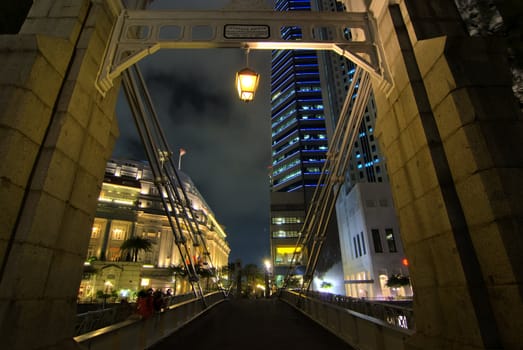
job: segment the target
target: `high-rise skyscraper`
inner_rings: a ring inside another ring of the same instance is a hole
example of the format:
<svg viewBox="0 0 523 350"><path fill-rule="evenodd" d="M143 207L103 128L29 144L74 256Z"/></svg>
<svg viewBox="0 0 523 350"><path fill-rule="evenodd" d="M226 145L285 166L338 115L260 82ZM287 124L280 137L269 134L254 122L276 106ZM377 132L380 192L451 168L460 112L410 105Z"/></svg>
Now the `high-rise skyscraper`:
<svg viewBox="0 0 523 350"><path fill-rule="evenodd" d="M271 248L276 283L287 273L292 262L294 247L299 236L313 192L317 185L328 149L328 138L333 135L344 100L355 73L355 65L345 58L330 52L279 50L272 53L271 97L272 139ZM384 285L391 274L406 273L407 267L402 265L403 254L396 217L385 168L385 163L374 135L376 108L371 96L358 131L358 137L352 149L350 161L336 207L336 213L327 227L327 238L317 268L318 272L324 272L338 260L342 260L343 270L337 280L326 280L324 285L340 284L328 291L356 296L391 296L391 291ZM277 11L344 11L343 4L334 0L301 1L279 0L274 4ZM289 40L299 40L301 36L300 27L283 27L282 38ZM306 246L294 263L298 265L307 263L307 250ZM330 29L324 29L321 34L328 38Z"/></svg>
<svg viewBox="0 0 523 350"><path fill-rule="evenodd" d="M272 53L271 95L272 142L271 246L276 284L285 275L292 262L294 248L311 199L319 180L328 149L328 143L317 53L311 50L277 50ZM311 4L310 0L277 0L274 8L279 11L311 11ZM299 27L285 27L281 29L282 37L287 40L298 40L303 36ZM296 264L305 264L307 251L301 252ZM335 225L329 225L329 229L335 229ZM325 258L320 265L324 265Z"/></svg>
<svg viewBox="0 0 523 350"><path fill-rule="evenodd" d="M320 79L316 52L307 50L277 50L272 55L271 94L272 105L271 109L272 127L272 190L279 192L290 192L316 187L328 147ZM283 11L311 10L309 1L300 1L278 0L276 4L276 10ZM301 38L300 29L296 27L284 27L281 35L288 40L297 40Z"/></svg>

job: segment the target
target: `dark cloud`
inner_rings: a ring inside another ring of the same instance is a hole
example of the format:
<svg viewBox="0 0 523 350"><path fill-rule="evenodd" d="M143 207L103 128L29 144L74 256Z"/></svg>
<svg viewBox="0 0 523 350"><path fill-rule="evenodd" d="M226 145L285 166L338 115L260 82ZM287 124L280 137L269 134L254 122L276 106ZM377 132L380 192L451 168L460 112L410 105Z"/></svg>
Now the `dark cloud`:
<svg viewBox="0 0 523 350"><path fill-rule="evenodd" d="M216 122L221 121L228 122L230 118L231 108L231 104L230 95L226 94L222 89L209 89L208 84L200 84L194 83L204 81L209 78L200 72L184 72L174 71L168 74L154 69L147 73L147 84L150 90L155 91L165 91L162 95L166 96L166 100L168 103L167 110L170 116L176 116L176 121L182 123L198 121L209 122L209 121ZM184 110L184 114L179 112ZM196 118L191 120L188 118Z"/></svg>
<svg viewBox="0 0 523 350"><path fill-rule="evenodd" d="M238 100L234 86L235 71L245 67L245 53L240 50L222 49L202 50L161 50L141 61L140 65L148 86L161 124L171 149L176 154L181 146L188 151L182 159L182 170L190 176L216 215L217 220L225 227L231 249L230 260L241 259L244 264L249 263L262 264L263 259L269 256L269 194L267 168L270 162L270 104L269 99L270 51L250 52L250 66L262 74L259 91L254 102L246 104ZM122 94L119 99L117 111L121 136L116 144L115 157L123 156L134 159L143 159L143 153L129 109ZM177 9L210 10L223 8L231 0L154 0L150 9Z"/></svg>
<svg viewBox="0 0 523 350"><path fill-rule="evenodd" d="M231 248L230 260L241 259L243 263L261 263L269 254L269 193L267 167L270 163L270 131L269 74L270 52L251 52L251 66L262 74L261 86L254 102L246 104L238 100L234 87L234 72L244 67L244 53L239 50L224 50L181 50L161 51L139 63L141 67L155 106L160 122L176 161L179 147L186 149L187 153L182 159L182 170L190 176L216 215L218 221L225 226ZM121 135L114 156L127 155L134 159L144 159L129 110L122 95L117 106Z"/></svg>

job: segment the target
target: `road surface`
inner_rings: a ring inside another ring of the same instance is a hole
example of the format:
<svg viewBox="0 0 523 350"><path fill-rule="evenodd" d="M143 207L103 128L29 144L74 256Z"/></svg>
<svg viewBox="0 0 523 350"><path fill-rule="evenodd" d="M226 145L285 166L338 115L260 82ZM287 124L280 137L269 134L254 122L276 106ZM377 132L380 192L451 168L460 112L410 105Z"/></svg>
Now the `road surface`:
<svg viewBox="0 0 523 350"><path fill-rule="evenodd" d="M151 348L155 350L169 349L214 350L310 350L353 350L351 347L335 336L285 303L276 299L240 299L223 302Z"/></svg>

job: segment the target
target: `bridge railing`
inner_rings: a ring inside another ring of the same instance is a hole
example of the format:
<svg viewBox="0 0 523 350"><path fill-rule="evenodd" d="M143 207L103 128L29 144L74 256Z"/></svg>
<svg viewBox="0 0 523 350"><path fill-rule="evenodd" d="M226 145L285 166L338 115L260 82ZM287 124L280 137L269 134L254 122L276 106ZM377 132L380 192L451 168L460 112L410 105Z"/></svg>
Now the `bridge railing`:
<svg viewBox="0 0 523 350"><path fill-rule="evenodd" d="M132 303L130 304L120 303L104 309L89 311L83 313L77 314L75 326L75 332L74 336L77 336L105 327L124 321L136 312L136 304ZM164 298L164 307L166 308L184 301L194 299L194 294L192 293L173 296Z"/></svg>
<svg viewBox="0 0 523 350"><path fill-rule="evenodd" d="M372 300L357 298L313 291L308 291L306 296L331 304L360 313L385 322L392 326L411 330L415 330L414 314L411 305L411 301L398 301Z"/></svg>
<svg viewBox="0 0 523 350"><path fill-rule="evenodd" d="M405 350L405 342L414 332L414 318L411 309L378 302L312 292L305 295L294 291L283 291L280 298L345 341L356 349Z"/></svg>
<svg viewBox="0 0 523 350"><path fill-rule="evenodd" d="M194 298L169 306L162 312L158 313L147 319L143 319L131 317L121 322L105 327L74 337L74 340L90 350L140 350L148 348L189 322L216 305L225 300L223 292L213 292L205 295L206 307L199 298Z"/></svg>

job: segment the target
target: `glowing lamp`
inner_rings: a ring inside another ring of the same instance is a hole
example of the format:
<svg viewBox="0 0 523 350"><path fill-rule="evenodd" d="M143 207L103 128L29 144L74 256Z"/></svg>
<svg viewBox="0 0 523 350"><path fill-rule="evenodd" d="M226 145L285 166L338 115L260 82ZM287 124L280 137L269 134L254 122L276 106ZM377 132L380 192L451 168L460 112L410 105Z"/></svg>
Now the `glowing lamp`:
<svg viewBox="0 0 523 350"><path fill-rule="evenodd" d="M402 260L402 264L405 266L409 266L409 262L408 262L407 258L403 258Z"/></svg>
<svg viewBox="0 0 523 350"><path fill-rule="evenodd" d="M247 102L252 101L255 93L258 86L259 80L260 75L253 71L248 68L245 68L236 73L236 84L238 92L239 97L242 101Z"/></svg>

